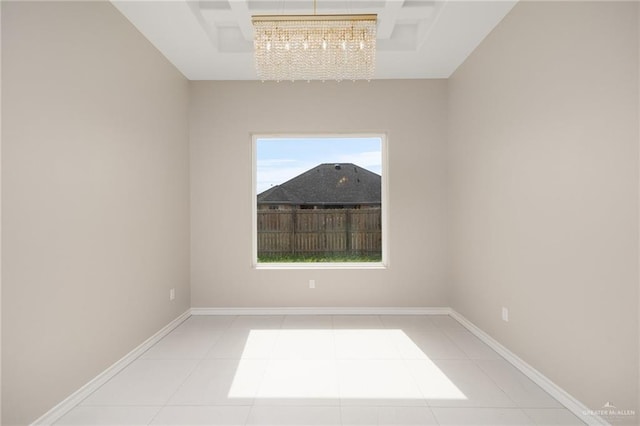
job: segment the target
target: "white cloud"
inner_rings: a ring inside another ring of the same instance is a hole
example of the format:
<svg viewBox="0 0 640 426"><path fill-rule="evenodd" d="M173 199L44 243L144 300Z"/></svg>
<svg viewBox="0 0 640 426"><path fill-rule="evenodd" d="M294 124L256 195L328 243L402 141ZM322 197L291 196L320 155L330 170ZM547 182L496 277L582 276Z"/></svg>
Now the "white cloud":
<svg viewBox="0 0 640 426"><path fill-rule="evenodd" d="M258 168L263 167L278 167L293 163L295 163L299 160L292 159L288 159L284 158L286 159L259 159L257 160L257 164Z"/></svg>
<svg viewBox="0 0 640 426"><path fill-rule="evenodd" d="M315 165L302 164L298 162L294 162L286 166L281 166L279 167L274 165L266 166L262 166L258 165L257 176L257 195L273 186L281 184L297 176L306 171Z"/></svg>
<svg viewBox="0 0 640 426"><path fill-rule="evenodd" d="M381 151L370 151L368 152L364 152L352 154L346 154L339 157L339 162L349 163L353 163L359 166L376 173L380 173L381 169Z"/></svg>

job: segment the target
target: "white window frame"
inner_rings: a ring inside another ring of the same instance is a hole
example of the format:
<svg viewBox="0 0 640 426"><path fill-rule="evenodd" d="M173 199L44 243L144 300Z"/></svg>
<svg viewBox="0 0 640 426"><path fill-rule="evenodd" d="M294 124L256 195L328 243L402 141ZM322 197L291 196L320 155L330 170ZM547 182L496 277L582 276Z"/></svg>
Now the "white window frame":
<svg viewBox="0 0 640 426"><path fill-rule="evenodd" d="M386 133L380 132L370 133L344 133L310 134L288 133L279 134L267 133L255 133L251 134L252 142L252 172L251 205L252 213L251 217L252 241L251 253L252 267L256 269L387 269L389 265L389 252L388 247L389 235L388 228L389 208L388 185L389 176L388 157L388 137ZM298 138L380 138L381 142L381 245L381 262L292 262L282 263L270 262L258 263L257 254L257 140L269 138L291 139Z"/></svg>

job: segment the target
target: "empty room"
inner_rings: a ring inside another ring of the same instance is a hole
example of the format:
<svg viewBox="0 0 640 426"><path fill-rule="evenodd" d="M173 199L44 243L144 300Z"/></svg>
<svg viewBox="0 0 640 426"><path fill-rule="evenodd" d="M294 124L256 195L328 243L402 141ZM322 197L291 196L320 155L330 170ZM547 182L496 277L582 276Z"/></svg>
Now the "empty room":
<svg viewBox="0 0 640 426"><path fill-rule="evenodd" d="M1 42L1 406L1 425L549 425L638 425L640 421L640 4L635 1L286 0L0 1Z"/></svg>

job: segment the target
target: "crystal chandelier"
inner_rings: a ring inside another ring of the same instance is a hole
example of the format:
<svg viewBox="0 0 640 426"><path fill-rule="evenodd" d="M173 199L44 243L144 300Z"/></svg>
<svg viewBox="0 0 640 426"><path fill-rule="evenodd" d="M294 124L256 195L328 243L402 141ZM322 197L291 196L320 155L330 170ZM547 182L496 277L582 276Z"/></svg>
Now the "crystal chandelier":
<svg viewBox="0 0 640 426"><path fill-rule="evenodd" d="M254 28L254 45L257 74L262 81L271 80L277 81L294 80L369 80L373 78L375 66L377 14L359 15L316 15L314 1L314 15L253 15L252 20Z"/></svg>

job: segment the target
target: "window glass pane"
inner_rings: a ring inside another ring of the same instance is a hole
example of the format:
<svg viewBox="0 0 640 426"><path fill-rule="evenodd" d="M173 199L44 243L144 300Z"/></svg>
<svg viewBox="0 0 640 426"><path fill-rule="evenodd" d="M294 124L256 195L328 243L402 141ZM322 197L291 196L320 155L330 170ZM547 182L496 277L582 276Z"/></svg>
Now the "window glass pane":
<svg viewBox="0 0 640 426"><path fill-rule="evenodd" d="M383 136L367 137L259 137L255 139L256 163L256 257L258 263L307 263L382 262L383 244L382 166Z"/></svg>

